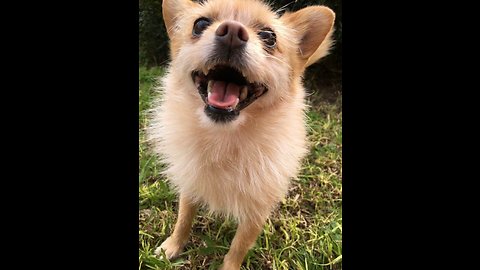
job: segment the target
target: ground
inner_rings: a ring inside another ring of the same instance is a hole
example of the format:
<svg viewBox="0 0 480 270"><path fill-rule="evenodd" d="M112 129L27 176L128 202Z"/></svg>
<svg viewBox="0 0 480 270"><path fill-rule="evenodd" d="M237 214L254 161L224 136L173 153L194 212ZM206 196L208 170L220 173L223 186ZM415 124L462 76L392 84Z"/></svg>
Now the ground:
<svg viewBox="0 0 480 270"><path fill-rule="evenodd" d="M297 179L293 179L289 194L269 219L255 245L246 257L241 270L278 269L342 269L342 115L341 111L342 101L339 94L323 99L323 93L314 92L310 101L311 107L308 113L309 137L311 144L309 156L304 160L302 172ZM178 199L165 181L159 176L162 166L151 153L145 142L144 129L148 123L145 111L151 106L151 102L156 94L153 88L158 78L163 72L162 68L157 67L148 69L140 67L139 92L139 135L140 139L139 146L139 269L217 269L227 251L235 232L236 226L233 221L214 217L201 210L197 215L193 228L191 238L180 258L170 261L156 258L153 252L169 235L174 225L178 203Z"/></svg>

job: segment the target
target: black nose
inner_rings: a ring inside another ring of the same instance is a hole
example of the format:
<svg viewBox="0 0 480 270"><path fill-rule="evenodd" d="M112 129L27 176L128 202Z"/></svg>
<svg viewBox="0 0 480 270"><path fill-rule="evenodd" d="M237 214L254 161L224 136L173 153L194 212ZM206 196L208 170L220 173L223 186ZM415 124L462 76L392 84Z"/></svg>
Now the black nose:
<svg viewBox="0 0 480 270"><path fill-rule="evenodd" d="M216 37L217 41L231 48L238 48L245 45L249 38L248 32L243 25L237 22L231 21L226 21L221 24L217 29L215 33L216 33Z"/></svg>

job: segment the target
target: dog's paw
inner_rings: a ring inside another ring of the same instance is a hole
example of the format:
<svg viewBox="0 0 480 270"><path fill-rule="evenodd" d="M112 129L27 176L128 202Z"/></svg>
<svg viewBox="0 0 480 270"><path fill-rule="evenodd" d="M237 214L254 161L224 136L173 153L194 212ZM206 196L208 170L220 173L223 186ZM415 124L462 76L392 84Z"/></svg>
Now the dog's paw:
<svg viewBox="0 0 480 270"><path fill-rule="evenodd" d="M237 265L229 262L228 261L224 261L222 265L220 266L219 270L240 270L240 266Z"/></svg>
<svg viewBox="0 0 480 270"><path fill-rule="evenodd" d="M178 257L182 250L184 245L180 243L179 243L170 237L168 237L154 252L158 257L162 258L162 249L165 253L165 254L169 260Z"/></svg>

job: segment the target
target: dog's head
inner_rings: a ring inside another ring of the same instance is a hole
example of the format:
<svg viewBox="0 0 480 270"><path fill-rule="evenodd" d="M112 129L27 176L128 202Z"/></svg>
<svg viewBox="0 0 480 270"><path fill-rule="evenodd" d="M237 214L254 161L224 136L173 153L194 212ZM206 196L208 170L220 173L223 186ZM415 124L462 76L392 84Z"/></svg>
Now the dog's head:
<svg viewBox="0 0 480 270"><path fill-rule="evenodd" d="M168 34L171 41L170 45L172 62L171 68L187 88L173 91L187 91L187 96L195 92L196 98L203 101L204 112L213 123L225 123L233 121L244 111L269 108L278 102L287 101L295 96L294 91L302 91L294 85L300 80L305 68L327 54L331 43L331 36L335 14L328 8L323 6L313 6L279 16L263 3L255 0L211 0L198 3L187 0L163 0L163 15Z"/></svg>

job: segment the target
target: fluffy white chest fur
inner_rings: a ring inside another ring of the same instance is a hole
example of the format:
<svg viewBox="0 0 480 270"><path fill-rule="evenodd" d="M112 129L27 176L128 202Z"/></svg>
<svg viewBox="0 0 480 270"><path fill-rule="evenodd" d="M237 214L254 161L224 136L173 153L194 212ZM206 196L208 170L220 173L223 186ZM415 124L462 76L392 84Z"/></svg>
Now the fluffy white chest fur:
<svg viewBox="0 0 480 270"><path fill-rule="evenodd" d="M253 110L249 113L243 112L237 121L220 126L209 121L203 111L203 103L193 90L192 96L185 96L183 91L178 91L179 87L186 87L184 82L176 79L172 72L163 77L163 97L153 117L154 122L150 130L150 137L155 143L156 151L163 154L163 160L167 165L166 176L180 194L185 194L214 212L233 216L241 222L246 219L251 221L258 220L267 215L273 206L284 197L288 189L290 179L297 174L302 158L306 152L306 128L304 124L304 91L297 91L297 96L287 101L279 102L275 108L263 113Z"/></svg>

